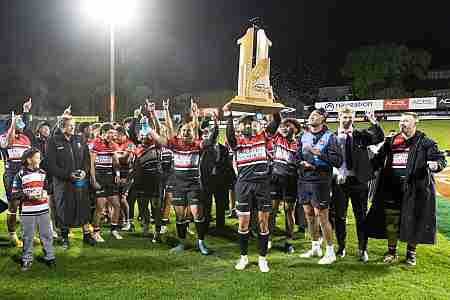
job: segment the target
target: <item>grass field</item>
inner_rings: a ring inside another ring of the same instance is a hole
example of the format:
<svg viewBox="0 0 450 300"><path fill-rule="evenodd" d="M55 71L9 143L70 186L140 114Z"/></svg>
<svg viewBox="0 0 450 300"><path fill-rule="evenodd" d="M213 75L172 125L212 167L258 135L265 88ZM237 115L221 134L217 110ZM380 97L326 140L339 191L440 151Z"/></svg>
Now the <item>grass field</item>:
<svg viewBox="0 0 450 300"><path fill-rule="evenodd" d="M0 245L0 299L211 299L419 299L450 299L450 241L446 239L445 234L450 235L450 200L441 199L438 209L440 230L437 246L418 246L418 264L416 268L406 268L401 264L386 266L381 261L386 248L386 241L369 240L370 263L363 265L356 258L354 223L351 213L349 219L348 256L331 266L319 266L316 259L311 260L299 258L298 253L310 247L310 241L299 236L295 242L296 254L286 255L276 247L282 245L280 236L275 236L275 247L270 253L269 259L271 273L261 274L256 264L257 252L255 240L250 242L250 258L253 264L245 271L234 271L233 267L239 253L236 235L232 234L226 237L208 236L208 243L213 253L206 258L194 250L189 250L180 255L168 255L168 244L153 245L149 239L141 236L141 228L137 228L138 233L126 234L123 241L111 240L104 229L104 235L108 242L93 248L82 246L80 230L75 230L75 237L69 250L65 252L56 245L57 269L49 269L36 261L31 271L22 274L14 260L21 253L16 249ZM424 122L419 125L432 137L439 141L442 149L449 149L447 133L450 128L450 122ZM6 214L1 214L0 219L0 238L6 239ZM236 232L237 220L227 220L229 232ZM173 223L168 234L170 241L176 235ZM405 255L405 245L400 244L400 255ZM279 231L284 222L281 216L278 220ZM394 127L392 123L382 124L386 129ZM41 255L40 247L36 247L36 255Z"/></svg>

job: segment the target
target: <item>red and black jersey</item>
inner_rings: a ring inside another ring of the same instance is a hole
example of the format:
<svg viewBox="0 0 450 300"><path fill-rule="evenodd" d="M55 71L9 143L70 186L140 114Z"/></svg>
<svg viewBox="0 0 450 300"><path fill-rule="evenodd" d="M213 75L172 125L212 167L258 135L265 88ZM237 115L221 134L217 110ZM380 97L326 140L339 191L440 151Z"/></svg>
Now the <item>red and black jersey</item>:
<svg viewBox="0 0 450 300"><path fill-rule="evenodd" d="M119 144L117 144L117 149L115 153L116 154L118 158L119 168L121 178L126 178L129 174L131 167L132 156L134 155L136 146L135 145L132 141L128 139L128 140L123 143Z"/></svg>
<svg viewBox="0 0 450 300"><path fill-rule="evenodd" d="M162 169L164 173L169 173L172 171L173 163L173 152L167 147L162 147L161 152L161 159Z"/></svg>
<svg viewBox="0 0 450 300"><path fill-rule="evenodd" d="M48 200L44 193L47 188L46 174L42 169L33 170L26 168L24 168L19 170L13 181L12 192L13 197L22 200L22 215L30 215L34 216L48 213L49 209Z"/></svg>
<svg viewBox="0 0 450 300"><path fill-rule="evenodd" d="M239 176L243 181L250 181L266 179L269 172L269 167L268 163L270 159L268 152L268 141L265 131L249 138L241 135L236 138L237 143L234 149L235 153L235 158Z"/></svg>
<svg viewBox="0 0 450 300"><path fill-rule="evenodd" d="M413 146L417 138L413 137L409 139L405 139L403 135L399 134L394 137L392 143L392 170L394 175L401 177L406 176L406 172L409 154L410 150Z"/></svg>
<svg viewBox="0 0 450 300"><path fill-rule="evenodd" d="M113 175L113 161L115 153L119 149L117 144L113 143L107 144L102 138L98 138L94 141L91 152L96 154L95 165L96 175Z"/></svg>
<svg viewBox="0 0 450 300"><path fill-rule="evenodd" d="M97 139L100 139L98 138L94 138L92 139L88 139L86 143L88 147L89 151L92 151L94 145Z"/></svg>
<svg viewBox="0 0 450 300"><path fill-rule="evenodd" d="M295 164L295 156L298 149L298 142L294 139L290 140L277 132L270 140L272 146L273 174L283 176L296 176L297 172Z"/></svg>
<svg viewBox="0 0 450 300"><path fill-rule="evenodd" d="M21 162L21 158L23 154L27 149L31 148L31 142L28 136L22 133L19 133L14 136L9 146L5 148L4 155L5 165L5 169L10 172L16 173L22 166ZM0 138L1 144L6 145L8 144L8 132L1 135Z"/></svg>
<svg viewBox="0 0 450 300"><path fill-rule="evenodd" d="M157 176L161 175L161 151L160 146L156 144L152 140L152 142L144 144L140 144L140 145L136 147L135 152L136 159L134 163L139 165L137 169L141 170L142 174L137 174L138 176L144 177L153 176ZM144 178L136 178L137 182Z"/></svg>
<svg viewBox="0 0 450 300"><path fill-rule="evenodd" d="M173 153L173 165L175 180L179 183L195 184L199 184L199 167L200 157L202 149L202 141L198 139L194 141L190 144L185 144L182 140L177 137L173 137L169 142L168 147Z"/></svg>

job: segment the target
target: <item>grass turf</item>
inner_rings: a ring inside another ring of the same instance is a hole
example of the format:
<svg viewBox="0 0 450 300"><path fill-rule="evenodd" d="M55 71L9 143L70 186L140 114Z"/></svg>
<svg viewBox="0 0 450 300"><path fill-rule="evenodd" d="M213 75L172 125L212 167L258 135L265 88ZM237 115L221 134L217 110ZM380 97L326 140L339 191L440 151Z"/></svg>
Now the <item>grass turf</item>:
<svg viewBox="0 0 450 300"><path fill-rule="evenodd" d="M56 245L57 265L55 269L49 269L44 265L35 261L31 271L22 274L14 260L21 253L17 249L0 245L0 299L215 299L374 299L450 299L450 288L447 281L450 276L450 242L440 232L437 245L431 246L418 246L418 267L410 269L400 264L389 266L382 264L382 257L386 249L386 241L369 240L370 262L365 266L356 259L354 220L349 212L348 237L348 256L331 266L319 266L316 259L300 259L297 254L310 246L309 241L300 237L295 241L296 255L286 255L278 249L282 244L281 236L275 236L274 247L269 256L271 272L267 274L260 273L256 264L257 258L256 240L251 240L249 253L252 264L246 271L234 271L233 267L239 253L236 236L231 234L227 237L208 236L207 241L213 253L206 258L193 249L179 255L168 255L168 244L152 245L149 239L141 236L142 229L138 227L137 233L125 234L125 239L121 241L111 240L104 229L106 243L93 248L81 245L81 231L76 229L70 250L64 252ZM439 224L446 224L443 231L448 235L449 221L449 200L441 199L439 203ZM0 219L0 238L6 239L6 214L1 214ZM432 134L440 143L448 140L437 137L442 129L440 124L432 123ZM230 232L236 231L237 220L226 220ZM169 240L175 236L175 228L172 223L169 234ZM399 244L400 256L405 255L405 245ZM279 217L277 227L282 228L283 218ZM38 245L35 249L36 256L42 253ZM428 122L422 122L421 127L426 127Z"/></svg>

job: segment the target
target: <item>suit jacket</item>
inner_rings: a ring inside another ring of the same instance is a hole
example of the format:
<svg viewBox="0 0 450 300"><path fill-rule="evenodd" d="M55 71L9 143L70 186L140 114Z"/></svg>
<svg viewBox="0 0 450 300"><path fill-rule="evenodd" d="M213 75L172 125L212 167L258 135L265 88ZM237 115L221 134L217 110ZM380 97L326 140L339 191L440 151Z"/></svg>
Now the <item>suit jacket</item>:
<svg viewBox="0 0 450 300"><path fill-rule="evenodd" d="M367 147L371 145L375 145L381 143L384 139L384 133L381 127L378 124L370 126L368 129L362 129L362 130L355 128L353 129L352 138L352 163L354 175L359 182L366 185L369 180L374 178L372 165L369 159L368 151Z"/></svg>

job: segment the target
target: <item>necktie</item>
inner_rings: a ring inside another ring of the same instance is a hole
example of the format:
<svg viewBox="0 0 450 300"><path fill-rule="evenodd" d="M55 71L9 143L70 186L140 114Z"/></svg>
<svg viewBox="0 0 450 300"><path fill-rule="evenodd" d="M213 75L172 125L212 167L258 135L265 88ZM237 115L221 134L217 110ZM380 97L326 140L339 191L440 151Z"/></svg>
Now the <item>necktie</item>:
<svg viewBox="0 0 450 300"><path fill-rule="evenodd" d="M347 170L352 170L352 136L348 133L346 133L345 152L345 158L346 166Z"/></svg>

